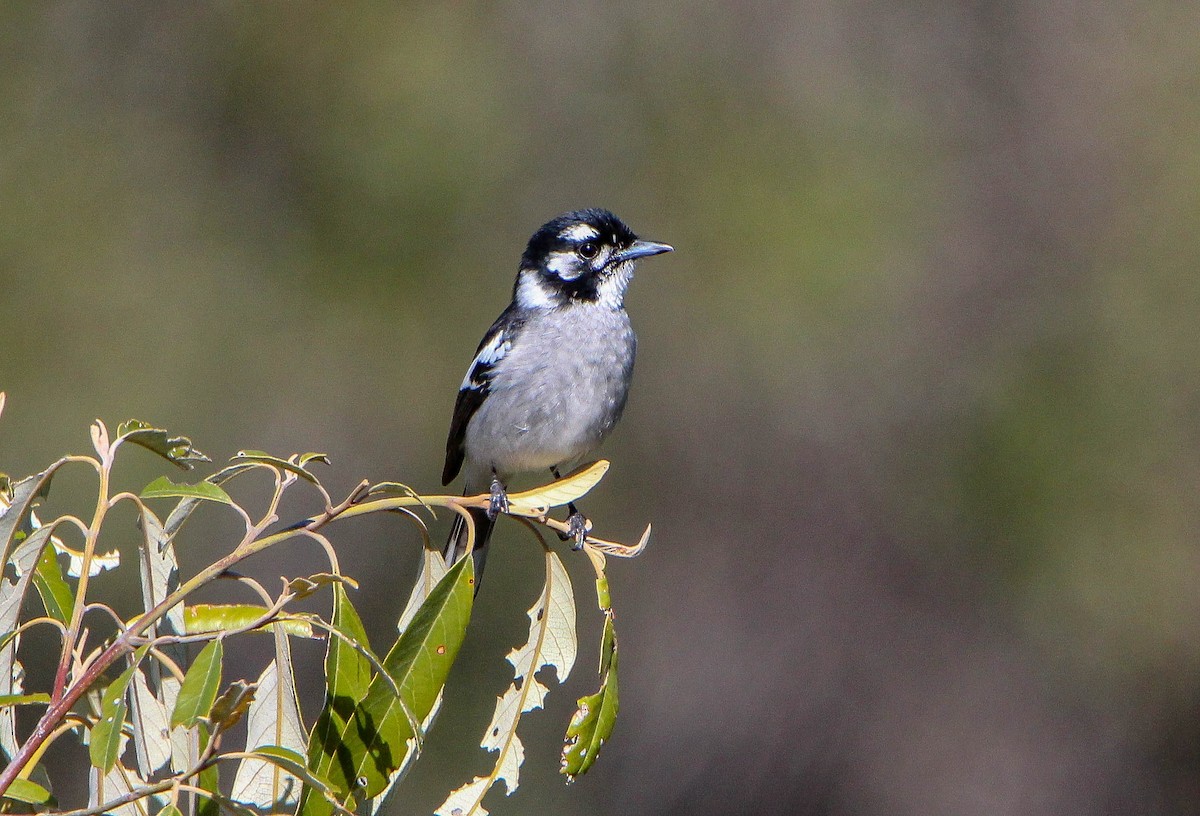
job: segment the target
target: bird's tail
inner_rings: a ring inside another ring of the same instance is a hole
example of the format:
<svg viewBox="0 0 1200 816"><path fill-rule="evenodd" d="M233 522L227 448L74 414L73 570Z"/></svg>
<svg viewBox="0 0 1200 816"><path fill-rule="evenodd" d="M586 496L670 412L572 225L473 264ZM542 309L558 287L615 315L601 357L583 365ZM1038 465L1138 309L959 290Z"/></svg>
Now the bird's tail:
<svg viewBox="0 0 1200 816"><path fill-rule="evenodd" d="M474 590L478 593L486 560L488 543L495 523L494 519L489 518L486 510L475 508L468 508L468 512L473 520L476 538L472 552L474 563ZM444 552L447 567L453 565L466 552L468 541L468 529L465 519L460 515L456 514Z"/></svg>

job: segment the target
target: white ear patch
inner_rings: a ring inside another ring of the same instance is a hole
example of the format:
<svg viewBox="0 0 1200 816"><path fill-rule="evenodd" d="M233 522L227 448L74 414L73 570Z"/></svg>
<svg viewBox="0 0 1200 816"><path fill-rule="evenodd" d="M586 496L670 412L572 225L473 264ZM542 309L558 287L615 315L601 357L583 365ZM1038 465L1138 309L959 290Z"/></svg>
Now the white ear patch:
<svg viewBox="0 0 1200 816"><path fill-rule="evenodd" d="M587 224L576 224L564 230L560 235L565 239L571 241L583 241L597 238L599 234L595 228Z"/></svg>
<svg viewBox="0 0 1200 816"><path fill-rule="evenodd" d="M563 280L571 280L578 277L584 271L579 267L579 263L574 252L569 250L551 252L545 264L546 269Z"/></svg>

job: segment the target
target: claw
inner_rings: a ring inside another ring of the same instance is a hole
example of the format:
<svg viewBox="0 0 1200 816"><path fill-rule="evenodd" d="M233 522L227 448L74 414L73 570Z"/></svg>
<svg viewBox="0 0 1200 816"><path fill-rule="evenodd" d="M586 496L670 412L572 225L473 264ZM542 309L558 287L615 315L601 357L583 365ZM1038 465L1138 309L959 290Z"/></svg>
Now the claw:
<svg viewBox="0 0 1200 816"><path fill-rule="evenodd" d="M490 489L490 499L487 514L489 520L494 520L499 513L509 513L509 501L504 487L494 475Z"/></svg>
<svg viewBox="0 0 1200 816"><path fill-rule="evenodd" d="M567 520L569 528L565 536L564 540L573 539L572 549L577 551L583 548L587 535L593 527L591 521L578 512L574 512Z"/></svg>

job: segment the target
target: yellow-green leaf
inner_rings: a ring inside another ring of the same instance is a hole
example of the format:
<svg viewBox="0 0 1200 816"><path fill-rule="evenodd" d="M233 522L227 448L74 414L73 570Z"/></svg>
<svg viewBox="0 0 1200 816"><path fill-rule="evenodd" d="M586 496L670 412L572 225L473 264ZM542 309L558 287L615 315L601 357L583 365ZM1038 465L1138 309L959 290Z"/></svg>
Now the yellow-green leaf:
<svg viewBox="0 0 1200 816"><path fill-rule="evenodd" d="M29 780L17 778L13 781L5 793L3 798L36 805L53 804L53 798L49 791L43 787Z"/></svg>
<svg viewBox="0 0 1200 816"><path fill-rule="evenodd" d="M510 512L522 515L539 515L551 508L564 505L578 500L599 483L609 469L610 463L606 460L599 460L591 465L565 478L532 490L508 494Z"/></svg>
<svg viewBox="0 0 1200 816"><path fill-rule="evenodd" d="M184 626L187 634L198 634L243 629L263 619L269 610L266 606L247 604L197 604L186 607L184 611ZM271 624L277 622L284 627L288 634L299 637L314 638L312 625L302 619L288 617L277 621L272 620L253 630L269 633Z"/></svg>
<svg viewBox="0 0 1200 816"><path fill-rule="evenodd" d="M128 713L128 706L125 696L131 680L141 661L149 650L149 645L143 645L134 654L129 665L105 690L101 698L100 717L91 730L89 745L89 754L92 764L106 774L113 769L120 753L123 727Z"/></svg>

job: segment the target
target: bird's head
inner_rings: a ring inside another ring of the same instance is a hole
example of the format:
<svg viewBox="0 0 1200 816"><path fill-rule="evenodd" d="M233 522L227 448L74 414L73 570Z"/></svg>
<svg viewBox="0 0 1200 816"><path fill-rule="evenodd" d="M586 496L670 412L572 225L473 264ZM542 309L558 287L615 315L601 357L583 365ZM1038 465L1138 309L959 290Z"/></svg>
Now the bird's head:
<svg viewBox="0 0 1200 816"><path fill-rule="evenodd" d="M612 213L603 209L585 209L566 213L548 222L533 234L522 258L514 295L519 304L528 308L554 308L575 301L597 302L619 309L638 259L671 251L671 246L638 238L631 229Z"/></svg>

